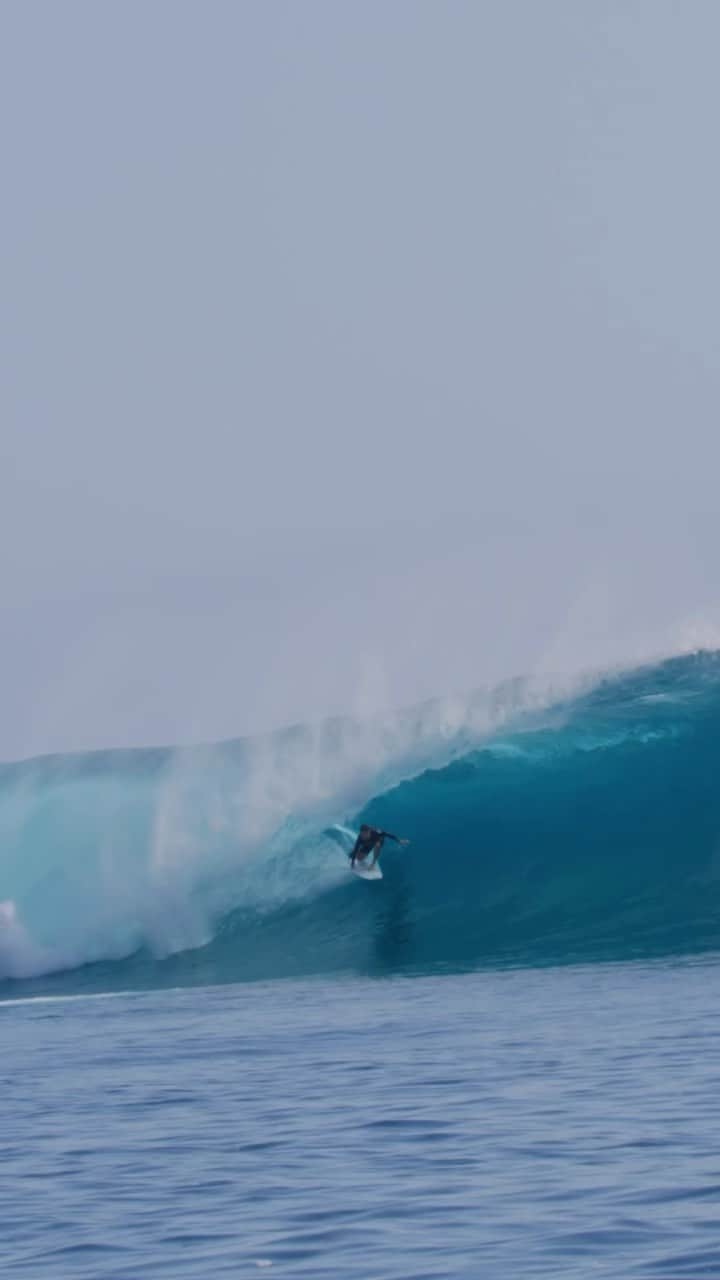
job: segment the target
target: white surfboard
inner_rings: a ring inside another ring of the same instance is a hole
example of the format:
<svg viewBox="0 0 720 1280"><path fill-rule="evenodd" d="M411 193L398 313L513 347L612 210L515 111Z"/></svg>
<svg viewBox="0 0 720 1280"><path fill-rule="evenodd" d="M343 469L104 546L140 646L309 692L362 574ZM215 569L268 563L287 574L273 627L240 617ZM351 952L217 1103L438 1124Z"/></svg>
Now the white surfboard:
<svg viewBox="0 0 720 1280"><path fill-rule="evenodd" d="M379 865L376 864L374 867L365 866L360 862L356 862L354 867L350 868L353 874L362 879L367 880L382 880L383 876Z"/></svg>

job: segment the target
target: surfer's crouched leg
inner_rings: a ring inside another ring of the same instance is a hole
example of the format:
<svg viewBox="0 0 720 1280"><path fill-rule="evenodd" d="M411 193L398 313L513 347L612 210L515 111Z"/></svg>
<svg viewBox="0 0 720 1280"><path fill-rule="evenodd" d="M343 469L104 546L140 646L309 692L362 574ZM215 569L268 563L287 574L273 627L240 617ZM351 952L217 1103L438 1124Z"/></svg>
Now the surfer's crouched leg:
<svg viewBox="0 0 720 1280"><path fill-rule="evenodd" d="M381 850L382 850L383 842L381 839L373 848L373 858L369 868L371 870L374 868L379 858Z"/></svg>

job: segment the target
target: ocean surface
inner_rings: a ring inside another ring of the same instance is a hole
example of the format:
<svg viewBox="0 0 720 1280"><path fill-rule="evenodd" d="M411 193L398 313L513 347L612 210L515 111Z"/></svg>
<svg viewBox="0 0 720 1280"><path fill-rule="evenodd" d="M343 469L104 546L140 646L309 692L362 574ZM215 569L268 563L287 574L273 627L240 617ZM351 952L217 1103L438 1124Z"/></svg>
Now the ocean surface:
<svg viewBox="0 0 720 1280"><path fill-rule="evenodd" d="M682 1278L720 1276L720 965L714 961L677 961L604 964L410 978L322 978L70 998L44 998L0 1004L0 1244L4 1277L133 1280L142 1277L278 1276L405 1280L521 1276Z"/></svg>
<svg viewBox="0 0 720 1280"><path fill-rule="evenodd" d="M518 1275L720 1277L720 1025L716 1000L720 970L720 654L698 653L593 679L552 684L521 680L366 721L339 719L224 744L48 757L0 766L0 1251L4 1276L122 1278L273 1274L397 1279ZM381 883L364 883L350 876L332 824L356 826L364 819L411 839L410 848L385 847Z"/></svg>

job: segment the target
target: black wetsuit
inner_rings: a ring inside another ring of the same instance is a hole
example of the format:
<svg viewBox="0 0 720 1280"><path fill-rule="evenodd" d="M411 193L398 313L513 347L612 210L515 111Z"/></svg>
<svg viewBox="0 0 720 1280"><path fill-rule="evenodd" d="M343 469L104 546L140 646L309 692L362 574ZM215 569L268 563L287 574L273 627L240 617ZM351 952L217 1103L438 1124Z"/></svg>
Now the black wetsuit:
<svg viewBox="0 0 720 1280"><path fill-rule="evenodd" d="M351 854L351 866L354 866L356 859L363 859L374 850L379 855L385 839L390 839L401 844L400 838L388 832L362 824L356 842Z"/></svg>

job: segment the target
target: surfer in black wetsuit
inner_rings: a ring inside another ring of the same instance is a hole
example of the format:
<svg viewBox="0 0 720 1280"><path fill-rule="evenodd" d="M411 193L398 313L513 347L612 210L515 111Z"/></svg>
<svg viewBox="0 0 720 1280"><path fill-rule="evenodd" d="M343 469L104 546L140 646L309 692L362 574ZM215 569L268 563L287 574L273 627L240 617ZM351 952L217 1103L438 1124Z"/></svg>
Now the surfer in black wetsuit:
<svg viewBox="0 0 720 1280"><path fill-rule="evenodd" d="M373 858L368 869L373 868L377 862L385 839L390 839L401 845L409 845L409 840L398 837L388 832L363 824L360 828L355 845L350 856L351 858L350 867L354 868L356 861L363 861L372 852Z"/></svg>

